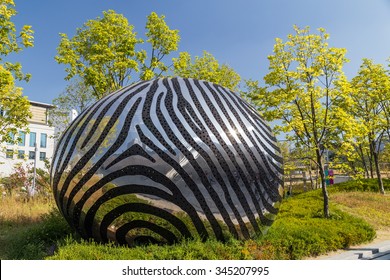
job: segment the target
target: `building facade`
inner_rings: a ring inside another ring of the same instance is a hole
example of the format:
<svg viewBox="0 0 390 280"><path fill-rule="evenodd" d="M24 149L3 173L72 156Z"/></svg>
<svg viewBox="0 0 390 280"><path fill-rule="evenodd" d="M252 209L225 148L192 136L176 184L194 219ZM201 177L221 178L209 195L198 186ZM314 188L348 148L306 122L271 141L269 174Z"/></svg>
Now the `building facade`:
<svg viewBox="0 0 390 280"><path fill-rule="evenodd" d="M31 119L29 119L28 132L20 130L17 135L10 135L14 138L21 138L20 142L16 144L2 143L2 148L0 151L0 177L7 177L13 170L15 164L20 163L26 166L28 165L33 166L35 160L36 168L45 168L45 159L52 160L54 149L54 127L49 126L48 121L48 110L54 107L52 105L38 102L30 101L31 105L30 109L32 113Z"/></svg>

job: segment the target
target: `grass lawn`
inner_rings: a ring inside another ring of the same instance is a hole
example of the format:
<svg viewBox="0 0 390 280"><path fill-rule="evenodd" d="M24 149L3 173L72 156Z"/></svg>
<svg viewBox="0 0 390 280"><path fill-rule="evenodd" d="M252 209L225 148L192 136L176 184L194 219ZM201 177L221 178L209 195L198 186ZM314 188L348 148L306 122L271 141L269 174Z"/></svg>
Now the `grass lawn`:
<svg viewBox="0 0 390 280"><path fill-rule="evenodd" d="M54 207L53 203L45 199L34 199L27 202L15 197L5 197L0 200L0 259L5 259L9 258L8 253L11 249L11 238L22 231L28 231L29 228L41 222L43 215L49 212Z"/></svg>
<svg viewBox="0 0 390 280"><path fill-rule="evenodd" d="M338 204L342 210L352 215L362 218L372 225L376 231L379 239L387 238L390 239L390 195L388 194L384 195L376 193L362 192L339 192L332 195L332 201Z"/></svg>
<svg viewBox="0 0 390 280"><path fill-rule="evenodd" d="M294 196L284 200L276 219L266 235L252 240L240 241L231 239L224 243L214 240L209 240L204 243L198 240L190 240L169 246L148 245L131 248L117 246L113 244L102 245L91 241L80 240L72 231L52 203L39 200L24 202L8 198L1 200L0 213L0 259L7 259L302 259L370 241L375 238L376 232L388 231L390 227L390 196L359 190L348 185L344 188L340 185L335 188L330 188L330 201L331 219L322 218L322 199L320 190L311 191Z"/></svg>

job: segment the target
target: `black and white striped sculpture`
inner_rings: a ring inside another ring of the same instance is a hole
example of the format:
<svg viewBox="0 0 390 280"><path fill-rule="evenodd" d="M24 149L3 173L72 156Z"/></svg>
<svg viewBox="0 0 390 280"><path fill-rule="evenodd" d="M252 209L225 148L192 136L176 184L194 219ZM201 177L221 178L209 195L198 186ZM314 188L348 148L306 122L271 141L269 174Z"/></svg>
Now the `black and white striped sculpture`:
<svg viewBox="0 0 390 280"><path fill-rule="evenodd" d="M245 239L261 234L272 224L281 201L282 177L282 158L270 129L251 106L230 90L212 83L191 79L167 78L133 84L103 98L81 114L64 133L58 143L52 164L51 177L53 191L57 205L69 224L85 238L92 238L102 242L113 241L120 244L132 244L144 241L160 243L173 243L185 238L199 238L203 240L209 237L224 240L228 236Z"/></svg>

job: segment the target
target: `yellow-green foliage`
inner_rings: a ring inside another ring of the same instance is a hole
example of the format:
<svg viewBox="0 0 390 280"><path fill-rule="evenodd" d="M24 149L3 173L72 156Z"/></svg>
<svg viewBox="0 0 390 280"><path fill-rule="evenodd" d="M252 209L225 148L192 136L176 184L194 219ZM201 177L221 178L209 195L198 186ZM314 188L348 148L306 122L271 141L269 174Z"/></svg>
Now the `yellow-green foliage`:
<svg viewBox="0 0 390 280"><path fill-rule="evenodd" d="M75 76L80 76L86 85L93 87L95 97L99 99L106 94L122 87L134 80L135 73L139 72L140 79L148 80L168 70L162 59L171 52L177 50L180 38L177 30L171 30L166 23L163 16L159 16L153 12L148 16L146 27L147 31L146 35L147 42L151 44L151 53L148 58L147 52L143 49L139 50L138 45L143 44L144 40L137 37L137 33L134 30L134 26L129 23L126 17L111 10L103 11L103 16L86 22L82 27L77 29L76 34L73 38L69 38L65 33L60 34L61 41L57 49L58 54L55 58L58 63L67 65L66 71L67 73L66 79L70 79Z"/></svg>
<svg viewBox="0 0 390 280"><path fill-rule="evenodd" d="M213 55L205 51L204 51L202 57L196 56L193 62L191 56L188 52L181 52L178 58L173 58L173 71L174 75L179 76L185 78L193 78L201 80L204 80L215 83L228 88L234 91L236 90L240 82L241 78L232 68L225 64L220 65Z"/></svg>
<svg viewBox="0 0 390 280"><path fill-rule="evenodd" d="M9 136L9 132L16 134L18 129L26 127L28 123L27 119L32 116L29 110L30 105L28 99L22 95L22 88L15 86L15 79L28 81L30 77L29 73L25 76L22 72L22 68L20 63L16 63L4 62L4 57L13 53L18 53L24 48L33 47L33 32L30 25L23 26L21 31L17 33L15 24L12 22L12 18L16 13L14 1L10 0L0 0L0 108L8 114L0 114L0 142L6 141L9 142L17 142L17 138L13 139Z"/></svg>

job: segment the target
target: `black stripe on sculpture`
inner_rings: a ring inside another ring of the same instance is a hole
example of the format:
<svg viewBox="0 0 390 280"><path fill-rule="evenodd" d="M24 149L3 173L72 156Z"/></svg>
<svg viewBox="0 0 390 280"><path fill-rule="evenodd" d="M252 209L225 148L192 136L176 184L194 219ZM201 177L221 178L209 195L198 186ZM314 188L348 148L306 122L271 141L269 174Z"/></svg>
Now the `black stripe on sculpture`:
<svg viewBox="0 0 390 280"><path fill-rule="evenodd" d="M231 198L227 187L223 179L223 175L218 172L217 168L211 159L207 152L206 152L194 141L192 136L188 132L177 118L173 119L173 120L176 125L179 129L184 138L191 146L194 149L204 158L208 165L213 175L221 186L226 199L229 206L232 210L235 216L238 221L243 234L245 238L248 238L249 236L248 230ZM195 120L196 124L187 122L193 130L193 131L197 131L198 135L202 135L206 137L210 136L201 133L205 130L201 121L196 117L195 113L192 108L189 104L188 101L180 96L178 96L179 102L178 109L185 118L187 120ZM211 146L212 142L210 138L208 139L202 139L204 143L211 143L207 146L215 151L219 151L216 148ZM172 84L173 82L175 92L181 89L176 79L172 79ZM236 230L229 227L231 229L231 233L235 236L237 235ZM223 161L223 156L217 155L218 160L221 162ZM188 115L187 110L191 113L193 113L193 117L191 119ZM206 178L205 174L200 174L200 178ZM246 202L239 197L241 204ZM230 181L234 184L238 183L236 182ZM197 164L195 160L193 164ZM201 171L198 171L198 175L201 172Z"/></svg>
<svg viewBox="0 0 390 280"><path fill-rule="evenodd" d="M279 193L274 191L273 184L269 179L269 177L277 177L277 174L274 173L270 167L267 159L262 151L255 145L254 145L257 152L261 157L262 161L265 165L267 169L265 171L262 167L261 164L250 149L248 145L242 135L238 134L239 139L244 146L251 159L255 164L263 176L260 177L260 181L262 182L262 186L268 191L270 191L266 193L271 196L272 200L280 200L280 196ZM214 94L214 98L218 100L218 104L222 109L227 116L226 108L225 110L219 99L220 97L224 99L230 110L235 116L241 128L252 143L256 143L250 133L235 109L229 101L226 96L219 91L219 87L216 87L216 90L221 94ZM262 197L263 204L267 205L268 204L270 208L266 207L271 213L276 213L275 209ZM255 173L250 166L249 162L246 160L245 165L249 170L249 174L254 175ZM228 118L229 122L233 129L238 129L230 118ZM257 190L261 193L260 186L256 184ZM257 182L256 178L251 178ZM242 158L246 159L243 155ZM271 175L267 175L268 172Z"/></svg>
<svg viewBox="0 0 390 280"><path fill-rule="evenodd" d="M108 242L107 233L107 229L114 220L119 217L123 214L129 212L133 212L144 213L156 216L161 218L167 221L171 224L180 232L183 237L188 239L191 238L191 234L185 225L181 220L165 210L160 208L145 204L141 203L128 203L119 206L115 208L105 215L100 225L100 230L101 240L104 242Z"/></svg>
<svg viewBox="0 0 390 280"><path fill-rule="evenodd" d="M76 185L71 191L69 195L69 199L63 202L67 202L66 207L66 213L69 213L69 208L73 198L76 194L82 187L95 173L102 165L109 156L116 150L121 146L126 139L127 132L130 126L131 122L130 122L134 115L141 101L141 98L138 98L132 107L127 115L125 120L125 124L122 128L120 133L118 137L113 144L105 154L99 159L97 163L93 165L79 181ZM116 114L115 117L111 118L100 136L95 143L91 148L79 161L84 166L92 157L99 147L99 146L104 140L112 126L115 122L118 117L119 119L119 114ZM76 169L73 176L69 176L67 179L68 184L73 178L80 170ZM126 103L132 96L127 96L121 103ZM76 214L80 210L75 207ZM77 221L78 217L74 216L74 220ZM124 107L116 109L122 111Z"/></svg>
<svg viewBox="0 0 390 280"><path fill-rule="evenodd" d="M183 124L179 120L174 111L171 115L171 117L174 123L180 131L180 134L188 144L202 156L211 170L215 170L212 173L222 188L224 194L229 206L233 211L238 222L245 237L249 237L248 231L243 221L230 197L229 192L220 174L215 171L216 167L211 160L206 152L193 140L193 136L185 129ZM167 130L169 130L174 142L196 171L203 184L207 189L209 195L210 195L217 206L229 228L230 232L234 236L238 236L237 231L229 216L216 191L212 187L209 179L194 157L190 151L181 143L170 128L168 124L166 123ZM182 95L177 95L178 101L178 110L186 120L189 125L188 119L193 120L197 123L194 129L198 131L204 125L193 114L193 118L189 118L187 110L194 113L192 108ZM164 83L168 91L168 97L172 95L172 91L166 79ZM172 102L172 97L166 100L166 107L170 106ZM158 110L157 114L158 116L163 115ZM175 84L176 80L174 79L171 81ZM166 120L159 120L162 122Z"/></svg>
<svg viewBox="0 0 390 280"><path fill-rule="evenodd" d="M95 218L96 213L99 209L105 203L122 195L131 194L137 194L152 195L162 199L176 205L182 209L190 218L193 224L198 231L199 237L202 239L206 239L208 235L203 223L199 218L194 208L181 196L177 192L177 190L171 195L164 191L156 187L149 186L135 185L123 185L109 190L102 196L98 199L96 201L86 214L83 227L84 226L86 230L86 234L82 236L92 236L92 228L93 222ZM173 189L172 183L164 182L160 173L159 177L166 187L170 187L169 190ZM135 174L140 168L147 169L146 167L139 167L138 169L134 169L133 174ZM149 169L149 172L140 173L146 175L151 174L152 170ZM105 182L103 182L98 185L105 185ZM150 178L155 180L157 178Z"/></svg>
<svg viewBox="0 0 390 280"><path fill-rule="evenodd" d="M145 124L150 131L157 139L168 151L174 155L176 155L175 151L172 148L165 140L161 133L154 124L151 118L151 105L153 97L157 90L157 88L158 80L154 80L151 89L146 95L144 106L142 112L142 118Z"/></svg>
<svg viewBox="0 0 390 280"><path fill-rule="evenodd" d="M135 144L129 148L121 154L111 162L105 168L106 170L110 168L114 165L121 161L129 158L129 157L137 155L145 158L154 163L155 161L155 159L145 152L141 146L137 144Z"/></svg>
<svg viewBox="0 0 390 280"><path fill-rule="evenodd" d="M129 166L111 173L103 178L98 182L86 191L82 198L76 203L75 208L79 211L73 215L80 215L84 204L93 194L105 186L109 182L123 176L142 175L152 180L161 184L170 190L175 200L175 204L179 206L191 219L200 237L203 239L208 237L207 231L203 223L199 217L196 211L191 204L189 204L185 197L181 193L179 188L171 181L162 174L150 167L146 166ZM88 226L92 224L95 214L101 204L100 202L92 207L88 212L84 223ZM114 191L115 189L111 192L121 192L122 186L117 186L118 191ZM122 194L126 194L126 189L124 189ZM145 192L144 190L139 190L140 193ZM104 202L104 199L100 200Z"/></svg>
<svg viewBox="0 0 390 280"><path fill-rule="evenodd" d="M125 224L117 229L115 237L117 242L124 245L128 243L126 239L126 236L131 230L141 228L149 229L150 230L164 238L167 242L168 244L172 244L178 242L178 238L170 231L162 227L150 222L142 220L134 220L130 222Z"/></svg>
<svg viewBox="0 0 390 280"><path fill-rule="evenodd" d="M203 143L208 143L208 147L210 148L214 155L215 159L216 159L227 176L231 186L235 186L239 184L236 177L230 169L224 157L214 143L206 129L203 126L202 130L197 133L197 136L201 139ZM240 202L240 203L251 222L253 227L258 231L257 223L256 223L254 215L250 209L248 201L246 199L244 194L240 188L236 188L232 188ZM185 80L186 86L188 91L191 96L194 103L202 117L205 121L209 129L216 131L216 129L201 106L199 101L196 96L188 80ZM215 135L224 151L228 153L230 152L225 142L218 135ZM217 169L212 168L211 170L216 177ZM210 158L207 162L212 166L213 162ZM178 83L175 89L176 91L180 90Z"/></svg>
<svg viewBox="0 0 390 280"><path fill-rule="evenodd" d="M211 122L212 121L207 121L208 126L221 145L225 152L228 156L230 161L234 166L236 171L240 176L236 178L242 180L250 196L252 202L256 209L259 216L262 221L264 220L265 224L269 223L263 214L256 199L255 195L249 186L250 184L248 179L237 162L236 158L233 153L228 146L223 140L217 129L215 127ZM218 121L224 131L229 131L221 120L222 118L218 115L214 105L210 100L205 90L202 86L199 81L194 80L194 83L200 92L202 96L206 101L214 118ZM247 211L247 216L256 232L260 232L258 224L252 211L248 207ZM234 139L226 133L226 134L233 146L233 147L237 149L237 146ZM203 110L198 110L202 113L207 117ZM235 190L234 185L232 186ZM200 136L204 136L204 134ZM226 169L229 170L229 168Z"/></svg>
<svg viewBox="0 0 390 280"><path fill-rule="evenodd" d="M76 175L87 163L91 159L101 143L107 135L108 131L112 128L112 126L115 122L115 118L111 118L108 125L104 129L102 135L98 139L95 144L76 164L72 170L68 175L66 179L60 192L59 199L62 203L61 208L65 205L66 201L64 197L70 182ZM78 132L71 147L68 152L68 156L67 156L60 173L65 169L69 161L70 157L73 153L75 147L88 123L85 121L82 127ZM124 91L124 92L117 96L104 107L102 111L107 112L110 107L123 95L130 89ZM133 94L134 95L142 90L147 87L147 84L137 89ZM122 104L130 99L131 99L132 95L128 95L121 103ZM67 207L65 207L64 211L68 211ZM88 117L91 119L93 115L92 114ZM101 112L98 117L100 120ZM103 102L100 104L104 104ZM115 110L118 111L118 109Z"/></svg>
<svg viewBox="0 0 390 280"><path fill-rule="evenodd" d="M57 162L55 170L55 174L54 179L52 183L54 191L56 192L58 183L59 177L64 171L68 163L76 145L82 134L92 118L100 108L100 107L104 105L106 100L110 98L113 95L109 95L90 107L85 110L69 127L65 132L60 139L56 150L53 159L59 157L57 161L52 162ZM77 128L84 119L84 122L78 130L71 147L68 146L70 139ZM146 83L144 82L120 90L124 94L129 91L135 87ZM140 87L141 92L148 85L144 85ZM63 163L61 165L62 159L65 154L67 155ZM114 98L115 102L121 95ZM57 148L62 146L61 153L59 148ZM65 153L67 149L68 150L68 154Z"/></svg>
<svg viewBox="0 0 390 280"><path fill-rule="evenodd" d="M256 172L252 168L246 155L248 154L253 162L255 163L262 176L260 176L260 181L263 186L268 186L273 185L268 179L266 172L258 161L249 147L245 140L239 132L236 135L245 149L245 153L241 148L239 143L229 134L227 134L236 151L240 156L239 158L242 159L247 172L244 172L251 176L252 180L249 179L248 183L244 184L247 186L251 186L250 180L252 181L260 195L263 205L266 209L272 213L276 213L277 211L267 200L263 193L261 192L261 188L258 183L255 176ZM207 87L212 94L218 105L221 109L224 115L231 127L234 131L238 131L238 127L234 123L232 119L229 116L225 108L222 104L220 98L221 94L217 94L212 87L208 84L206 84ZM228 107L233 114L235 118L240 124L240 128L247 132L245 126L242 122L240 117L236 111L231 105L225 97ZM262 157L264 163L267 164L267 161L264 157L262 152L258 151L260 156ZM224 130L227 131L228 129L225 124L221 122ZM241 177L243 176L243 171L239 170ZM261 207L258 207L258 211L262 213ZM271 169L266 171L271 172ZM248 134L246 135L249 137L251 136ZM268 193L265 194L269 195Z"/></svg>
<svg viewBox="0 0 390 280"><path fill-rule="evenodd" d="M218 222L213 215L206 201L198 187L188 174L181 168L180 164L173 159L166 153L157 147L150 139L146 137L138 126L136 126L141 141L158 154L161 159L171 166L174 170L178 172L183 179L186 185L192 192L197 199L197 201L200 205L204 212L214 231L215 236L219 239L219 238L223 239L222 230Z"/></svg>
<svg viewBox="0 0 390 280"><path fill-rule="evenodd" d="M239 236L218 194L212 187L206 175L201 168L198 163L194 158L192 154L178 139L170 128L169 125L163 117L160 107L157 107L157 115L159 119L166 131L168 131L168 135L171 135L170 139L187 159L191 165L192 165L207 191L209 195L221 213L223 218L225 222L228 226L230 231L234 236ZM174 110L168 110L170 116L172 121L178 128L180 132L184 137L185 140L191 142L192 138L177 117ZM163 83L167 89L167 96L165 100L165 107L171 107L173 96L172 98L173 92L166 79L164 79ZM214 228L218 224L211 212L207 207L205 210L206 215ZM218 238L222 238L222 233L219 224L214 231ZM158 95L158 103L160 103L162 95ZM183 101L179 99L179 106ZM190 178L187 173L185 178ZM193 185L195 184L192 182L187 182ZM197 186L193 186L194 189L197 189ZM201 197L202 201L204 201L204 197ZM178 173L185 172L186 171L182 171ZM204 208L203 204L201 208Z"/></svg>

